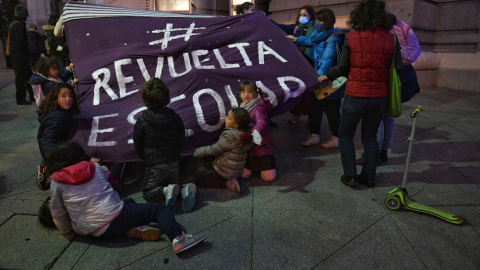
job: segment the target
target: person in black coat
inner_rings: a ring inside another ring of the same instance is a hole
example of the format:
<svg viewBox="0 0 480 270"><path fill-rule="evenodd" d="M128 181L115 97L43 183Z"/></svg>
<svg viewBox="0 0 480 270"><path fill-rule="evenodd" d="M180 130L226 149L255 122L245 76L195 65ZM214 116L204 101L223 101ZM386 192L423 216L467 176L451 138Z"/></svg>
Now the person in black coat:
<svg viewBox="0 0 480 270"><path fill-rule="evenodd" d="M64 141L66 141L73 126L73 116L79 114L80 110L74 89L71 85L62 82L55 85L47 96L43 101L39 111L37 111L39 114L38 120L40 124L37 135L37 140L42 158L42 163L36 169L36 182L38 187L43 190L48 189L47 179L44 178L45 166L45 162L52 147L57 143Z"/></svg>
<svg viewBox="0 0 480 270"><path fill-rule="evenodd" d="M20 5L15 8L15 21L10 25L8 34L9 40L10 57L11 57L14 63L15 69L16 101L18 105L30 105L34 100L33 89L28 85L28 81L32 74L29 62L30 54L26 28L26 24L25 22L28 16L28 12L26 8ZM29 93L30 101L26 101L27 88Z"/></svg>
<svg viewBox="0 0 480 270"><path fill-rule="evenodd" d="M165 194L167 200L166 204L171 208L175 208L175 198L179 191L178 183L179 173L179 163L184 144L185 132L183 121L175 111L167 107L170 102L170 96L168 88L160 78L152 78L142 86L141 93L141 97L147 108L138 119L135 124L133 136L134 146L138 157L146 162L146 169L144 178L143 193L144 199L148 202L159 202ZM195 185L189 183L190 189ZM190 209L184 209L188 213Z"/></svg>
<svg viewBox="0 0 480 270"><path fill-rule="evenodd" d="M27 35L29 47L30 55L30 65L32 69L36 64L40 58L41 54L41 43L43 39L42 39L41 35L37 31L37 25L32 23L30 24L29 25L29 31L27 31Z"/></svg>

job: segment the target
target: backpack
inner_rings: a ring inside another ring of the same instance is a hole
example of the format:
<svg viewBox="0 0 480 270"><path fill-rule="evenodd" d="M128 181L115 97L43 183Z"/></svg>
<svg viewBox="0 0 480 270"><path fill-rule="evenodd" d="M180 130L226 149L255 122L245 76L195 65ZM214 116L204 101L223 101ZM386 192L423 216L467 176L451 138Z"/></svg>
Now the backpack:
<svg viewBox="0 0 480 270"><path fill-rule="evenodd" d="M6 47L5 51L5 55L9 56L10 54L10 49L9 42L10 44L9 36L11 28L14 24L19 22L20 21L16 21L12 23L9 28L8 33Z"/></svg>

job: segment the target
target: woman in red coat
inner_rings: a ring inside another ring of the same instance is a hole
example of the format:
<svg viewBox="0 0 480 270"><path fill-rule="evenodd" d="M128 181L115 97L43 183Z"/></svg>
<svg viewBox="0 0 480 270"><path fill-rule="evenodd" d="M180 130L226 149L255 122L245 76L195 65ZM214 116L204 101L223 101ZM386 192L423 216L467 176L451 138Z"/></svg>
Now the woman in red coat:
<svg viewBox="0 0 480 270"><path fill-rule="evenodd" d="M357 183L357 174L353 139L357 126L361 119L361 138L365 154L363 167L358 179L361 183L373 188L376 175L376 162L378 154L378 145L376 139L376 134L382 117L387 108L387 101L389 81L389 69L395 47L395 66L399 74L403 68L399 44L394 44L393 35L387 31L392 27L385 17L385 3L377 0L367 0L360 3L351 13L349 23L352 29L344 43L340 63L324 76L320 76L319 80L333 80L341 76L346 76L348 81L345 93L339 130L339 143L344 174L341 178L342 183L352 187Z"/></svg>

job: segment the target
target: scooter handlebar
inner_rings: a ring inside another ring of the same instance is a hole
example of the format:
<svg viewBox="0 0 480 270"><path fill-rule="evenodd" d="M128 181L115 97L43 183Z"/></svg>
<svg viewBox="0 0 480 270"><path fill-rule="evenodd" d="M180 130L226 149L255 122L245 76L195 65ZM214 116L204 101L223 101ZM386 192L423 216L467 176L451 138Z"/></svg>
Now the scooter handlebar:
<svg viewBox="0 0 480 270"><path fill-rule="evenodd" d="M410 113L410 117L413 118L415 118L417 115L418 114L422 111L424 110L423 106L418 106L414 111Z"/></svg>

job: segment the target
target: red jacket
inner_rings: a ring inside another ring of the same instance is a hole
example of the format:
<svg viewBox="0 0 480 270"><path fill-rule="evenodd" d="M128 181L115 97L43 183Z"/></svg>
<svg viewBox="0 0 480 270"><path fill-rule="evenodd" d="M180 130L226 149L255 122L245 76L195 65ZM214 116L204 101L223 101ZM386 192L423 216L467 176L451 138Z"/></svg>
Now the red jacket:
<svg viewBox="0 0 480 270"><path fill-rule="evenodd" d="M393 35L380 27L377 27L376 30L369 30L361 32L353 31L348 34L348 43L350 50L350 71L348 77L348 81L345 94L356 97L383 97L388 96L389 74L389 68L391 63L394 50Z"/></svg>

